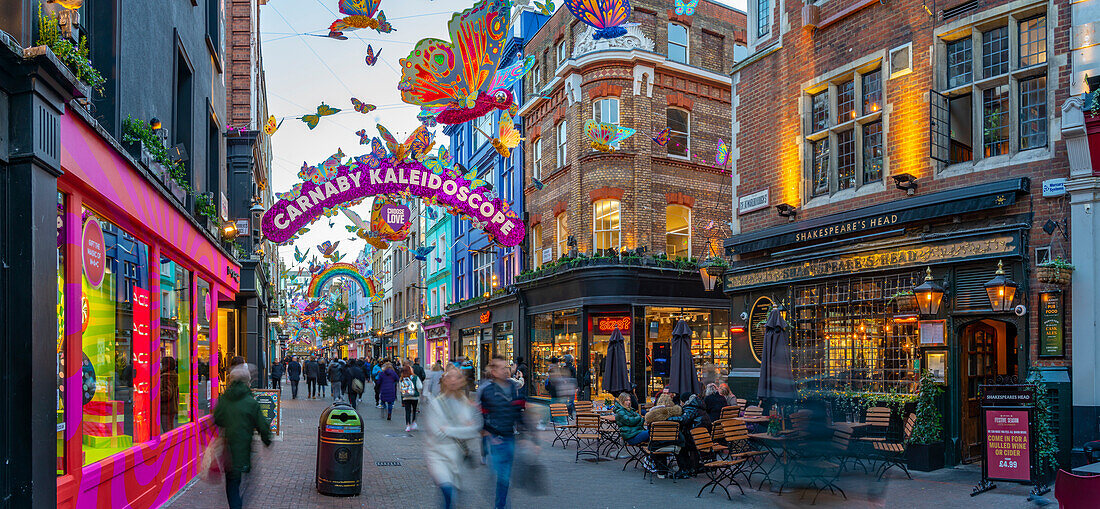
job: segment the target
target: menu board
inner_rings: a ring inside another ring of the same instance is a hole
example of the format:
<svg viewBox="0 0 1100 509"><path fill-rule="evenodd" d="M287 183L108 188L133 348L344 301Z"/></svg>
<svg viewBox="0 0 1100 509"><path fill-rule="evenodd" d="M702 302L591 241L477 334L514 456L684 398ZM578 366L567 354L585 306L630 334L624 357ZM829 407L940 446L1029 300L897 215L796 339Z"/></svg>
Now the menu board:
<svg viewBox="0 0 1100 509"><path fill-rule="evenodd" d="M1022 481L1030 481L1030 459L1031 447L1029 431L1029 411L1025 409L1018 410L986 408L985 413L987 478L995 480Z"/></svg>
<svg viewBox="0 0 1100 509"><path fill-rule="evenodd" d="M1043 357L1061 357L1065 355L1064 342L1064 322L1062 292L1057 290L1050 292L1040 292L1039 312L1040 316L1040 342L1039 355Z"/></svg>
<svg viewBox="0 0 1100 509"><path fill-rule="evenodd" d="M769 312L775 303L768 297L762 296L756 300L751 309L749 315L749 339L753 355L759 363L763 355L764 335Z"/></svg>
<svg viewBox="0 0 1100 509"><path fill-rule="evenodd" d="M260 390L253 390L255 400L259 403L262 416L269 421L272 433L279 434L280 430L280 399L281 391L272 389L264 389Z"/></svg>

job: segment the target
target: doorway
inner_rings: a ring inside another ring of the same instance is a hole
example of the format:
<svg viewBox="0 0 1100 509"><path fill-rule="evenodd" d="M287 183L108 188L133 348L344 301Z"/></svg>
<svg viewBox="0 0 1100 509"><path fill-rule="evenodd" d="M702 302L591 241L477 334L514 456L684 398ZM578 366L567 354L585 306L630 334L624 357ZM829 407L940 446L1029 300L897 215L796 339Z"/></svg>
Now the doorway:
<svg viewBox="0 0 1100 509"><path fill-rule="evenodd" d="M1010 376L1018 374L1017 346L1017 331L1015 325L1002 321L985 319L965 325L960 331L960 350L961 456L964 463L980 461L982 456L983 437L981 437L981 405L979 397L979 386L994 383L998 376Z"/></svg>

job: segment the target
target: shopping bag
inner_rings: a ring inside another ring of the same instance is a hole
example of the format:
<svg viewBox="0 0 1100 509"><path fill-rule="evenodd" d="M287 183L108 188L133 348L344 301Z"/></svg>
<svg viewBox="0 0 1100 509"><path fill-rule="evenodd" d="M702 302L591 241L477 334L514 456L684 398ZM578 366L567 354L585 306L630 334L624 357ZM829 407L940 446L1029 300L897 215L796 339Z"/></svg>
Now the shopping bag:
<svg viewBox="0 0 1100 509"><path fill-rule="evenodd" d="M518 488L534 496L542 496L549 493L549 482L548 471L545 465L538 460L537 453L533 445L522 445L517 449L513 471L514 475L513 482Z"/></svg>
<svg viewBox="0 0 1100 509"><path fill-rule="evenodd" d="M218 484L223 480L226 469L229 467L228 454L224 439L219 435L209 442L207 446L204 450L200 458L199 477L204 481L213 484Z"/></svg>

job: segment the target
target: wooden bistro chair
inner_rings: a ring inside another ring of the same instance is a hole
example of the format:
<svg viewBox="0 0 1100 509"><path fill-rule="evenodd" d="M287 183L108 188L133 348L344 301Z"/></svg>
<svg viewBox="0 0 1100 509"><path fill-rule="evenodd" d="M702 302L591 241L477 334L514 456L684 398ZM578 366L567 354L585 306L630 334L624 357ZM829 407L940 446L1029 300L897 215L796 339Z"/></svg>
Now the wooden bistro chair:
<svg viewBox="0 0 1100 509"><path fill-rule="evenodd" d="M679 423L674 421L660 421L651 423L649 427L650 441L647 445L646 450L652 464L656 465L656 457L665 457L671 473L671 462L681 450L683 443L679 430ZM649 472L647 468L643 473L643 477L649 473L654 474L650 479L651 485L657 471Z"/></svg>
<svg viewBox="0 0 1100 509"><path fill-rule="evenodd" d="M747 400L743 398L737 398L736 401L737 405L741 407L741 408L745 408L747 405Z"/></svg>
<svg viewBox="0 0 1100 509"><path fill-rule="evenodd" d="M720 419L736 418L740 417L741 406L724 406L721 411Z"/></svg>
<svg viewBox="0 0 1100 509"><path fill-rule="evenodd" d="M575 438L577 442L577 451L575 457L575 463L578 461L581 455L590 455L594 457L596 462L599 462L603 435L600 432L600 420L598 415L594 413L582 413L578 412L575 425L576 429Z"/></svg>
<svg viewBox="0 0 1100 509"><path fill-rule="evenodd" d="M744 414L745 417L759 417L763 416L763 408L759 406L751 406L745 407Z"/></svg>
<svg viewBox="0 0 1100 509"><path fill-rule="evenodd" d="M633 462L636 468L638 465L642 465L644 459L648 454L648 441L639 443L632 445L627 443L625 439L622 438L620 433L620 440L622 440L622 449L626 451L629 456L622 469L624 471Z"/></svg>
<svg viewBox="0 0 1100 509"><path fill-rule="evenodd" d="M882 441L876 441L870 442L871 452L874 458L883 461L877 469L878 473L877 480L881 480L884 475L890 468L897 467L901 468L910 480L912 478L907 468L907 443L911 434L916 421L916 415L912 413L906 418L902 440L898 442Z"/></svg>
<svg viewBox="0 0 1100 509"><path fill-rule="evenodd" d="M704 484L697 494L697 499L709 485L712 493L716 487L722 487L726 493L728 499L732 500L727 486L731 484L736 485L743 495L743 490L734 477L742 466L747 461L744 457L732 460L718 459L718 455L726 450L725 446L715 443L712 439L711 433L705 428L699 427L690 431L695 446L698 451L703 470L710 480Z"/></svg>
<svg viewBox="0 0 1100 509"><path fill-rule="evenodd" d="M551 445L552 446L560 440L564 448L567 448L567 441L575 441L576 425L569 423L569 414L568 405L563 403L557 404L550 404L551 425L555 435Z"/></svg>
<svg viewBox="0 0 1100 509"><path fill-rule="evenodd" d="M746 423L740 419L727 419L716 421L715 425L721 424L724 434L724 440L728 449L727 459L731 460L744 459L748 461L743 466L735 471L731 475L742 475L751 488L751 476L758 473L764 477L764 481L768 479L768 471L764 468L763 463L768 454L767 451L758 450L751 441Z"/></svg>
<svg viewBox="0 0 1100 509"><path fill-rule="evenodd" d="M594 407L592 401L588 400L574 400L574 412L578 415L582 413L595 413Z"/></svg>
<svg viewBox="0 0 1100 509"><path fill-rule="evenodd" d="M872 407L867 409L865 421L868 424L866 436L860 437L862 440L873 441L886 441L891 419L891 409L887 407Z"/></svg>
<svg viewBox="0 0 1100 509"><path fill-rule="evenodd" d="M861 466L865 474L868 472L868 466L862 462L865 457L860 441L851 439L851 433L844 429L835 429L831 441L832 450L841 467L842 471L846 469L846 465L848 461L853 461Z"/></svg>

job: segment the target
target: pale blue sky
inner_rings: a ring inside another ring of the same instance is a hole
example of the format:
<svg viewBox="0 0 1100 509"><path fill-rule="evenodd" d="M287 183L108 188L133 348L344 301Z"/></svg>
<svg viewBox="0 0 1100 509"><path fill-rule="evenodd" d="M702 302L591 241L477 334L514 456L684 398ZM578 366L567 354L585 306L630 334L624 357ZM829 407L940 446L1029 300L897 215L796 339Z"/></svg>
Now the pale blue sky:
<svg viewBox="0 0 1100 509"><path fill-rule="evenodd" d="M272 185L275 192L285 192L298 180L297 174L303 162L319 163L341 148L347 157L366 152L355 132L363 128L372 136L377 135L374 125L382 122L400 141L419 124L415 117L420 108L403 103L396 86L400 76L398 60L406 56L418 40L428 37L448 39L447 22L452 14L473 5L474 0L382 0L380 8L396 30L384 35L368 28L344 33L350 38L345 41L299 34L305 33L326 34L328 25L338 16L338 0L270 0L261 9L261 36L267 88L269 112L279 118L287 117L272 139L273 159ZM323 218L312 225L309 232L296 241L302 250L327 240L340 241L339 251L348 255L343 261L352 261L364 244L343 227L351 223L342 215L332 219L336 226L329 229L329 218ZM314 130L295 117L314 112L321 101L344 111L336 115L323 118ZM379 109L365 115L352 110L351 97L377 105ZM367 43L382 54L375 66L366 66L364 59ZM292 246L279 250L289 265L295 266ZM720 1L745 11L745 0ZM355 208L365 218L369 209L369 201Z"/></svg>

